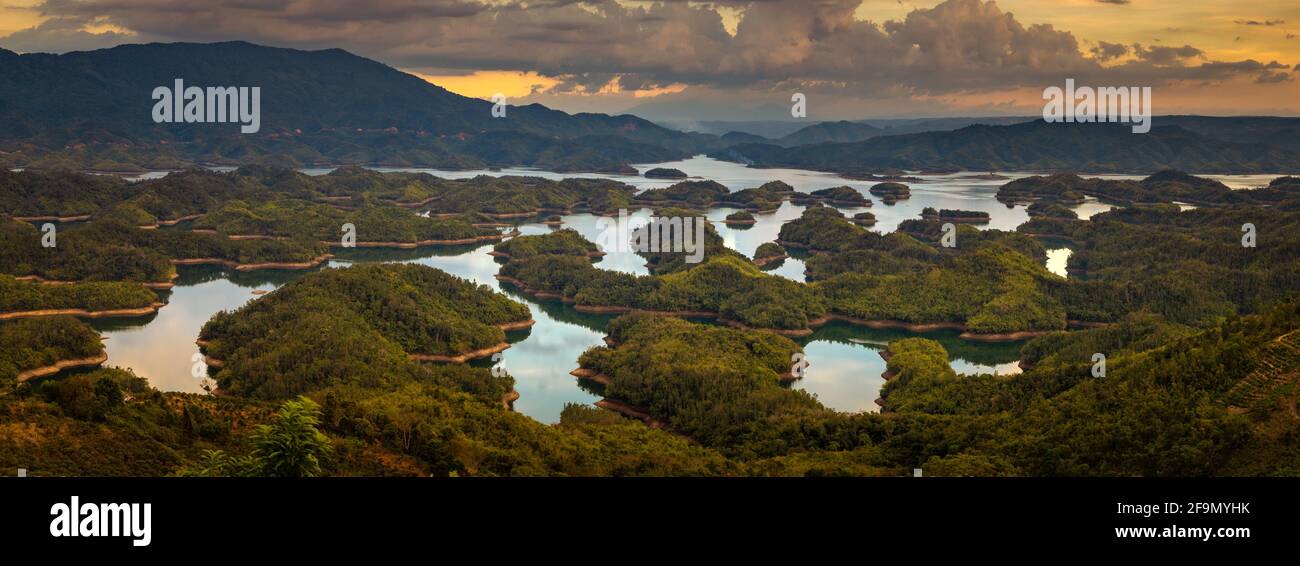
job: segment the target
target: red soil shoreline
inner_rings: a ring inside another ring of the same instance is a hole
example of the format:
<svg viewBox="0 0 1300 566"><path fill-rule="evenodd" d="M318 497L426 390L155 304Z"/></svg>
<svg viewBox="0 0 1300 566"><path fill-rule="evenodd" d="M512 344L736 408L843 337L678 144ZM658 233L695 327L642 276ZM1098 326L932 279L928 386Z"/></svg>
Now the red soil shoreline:
<svg viewBox="0 0 1300 566"><path fill-rule="evenodd" d="M790 258L789 254L782 254L778 256L772 256L761 258L753 258L752 263L758 267L762 267L770 263L772 263Z"/></svg>
<svg viewBox="0 0 1300 566"><path fill-rule="evenodd" d="M108 357L107 353L103 352L96 356L86 358L63 360L58 361L51 365L23 371L17 374L16 381L19 383L35 378L43 377L56 374L65 369L87 367L96 367L107 361Z"/></svg>
<svg viewBox="0 0 1300 566"><path fill-rule="evenodd" d="M8 320L48 316L69 315L81 318L95 318L140 316L155 313L167 303L156 302L147 307L102 310L98 311L88 311L84 309L46 309L0 313L0 320Z"/></svg>
<svg viewBox="0 0 1300 566"><path fill-rule="evenodd" d="M32 222L44 221L67 222L76 222L89 220L93 215L88 214L84 215L80 215L63 217L52 215L24 216L13 216L12 219L17 221Z"/></svg>
<svg viewBox="0 0 1300 566"><path fill-rule="evenodd" d="M633 418L643 421L649 426L653 428L664 428L665 423L656 418L643 409L635 407L620 401L605 398L595 403L595 406L608 410Z"/></svg>
<svg viewBox="0 0 1300 566"><path fill-rule="evenodd" d="M59 280L50 280L34 275L14 277L20 281L27 281L34 282L46 285L68 285L91 282L93 281ZM175 283L171 281L177 278L180 274L172 273L169 281L163 282L127 282L130 283L136 283L151 289L164 290L170 289L174 287Z"/></svg>
<svg viewBox="0 0 1300 566"><path fill-rule="evenodd" d="M464 363L470 360L489 356L510 348L511 344L507 342L501 342L492 346L469 351L455 355L431 354L416 354L408 353L408 358L415 361L425 361L447 363ZM494 325L504 331L510 331L531 328L537 321L530 319L523 321L511 322ZM210 366L220 368L224 366L224 360L205 355L205 363ZM198 338L195 342L199 347L206 347L210 342Z"/></svg>
<svg viewBox="0 0 1300 566"><path fill-rule="evenodd" d="M234 261L217 258L204 258L172 259L171 264L176 265L196 265L207 264L220 265L232 268L238 271L250 271L266 269L304 270L316 267L335 256L331 254L324 254L308 262L270 262L246 264L242 264Z"/></svg>
<svg viewBox="0 0 1300 566"><path fill-rule="evenodd" d="M773 332L781 335L799 337L811 335L818 327L836 320L859 326L877 329L897 328L919 333L941 330L961 330L959 338L974 341L996 342L1021 340L1066 330L1031 330L1002 333L977 333L969 331L963 323L949 322L927 323L912 323L895 320L868 320L835 313L831 313L816 319L809 320L807 328L797 329L755 328L736 321L719 321L734 328ZM579 305L557 293L531 289L518 279L498 274L496 280L513 284L526 294L540 299L555 299L571 305L579 312L595 314L620 314L633 312L692 318L720 318L720 313L704 311L657 311L621 306ZM1111 323L1076 321L1069 321L1067 326L1089 328L1105 326Z"/></svg>

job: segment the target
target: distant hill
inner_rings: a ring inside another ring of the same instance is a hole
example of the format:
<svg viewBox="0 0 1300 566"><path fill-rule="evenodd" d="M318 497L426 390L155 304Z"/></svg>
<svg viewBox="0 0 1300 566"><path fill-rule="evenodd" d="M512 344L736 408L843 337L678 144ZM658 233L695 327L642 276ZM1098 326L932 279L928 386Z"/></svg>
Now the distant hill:
<svg viewBox="0 0 1300 566"><path fill-rule="evenodd" d="M778 140L779 144L789 147L830 142L853 142L865 140L882 134L883 130L872 125L855 122L843 121L836 122L822 122L808 126L783 137Z"/></svg>
<svg viewBox="0 0 1300 566"><path fill-rule="evenodd" d="M1167 168L1196 172L1284 172L1300 170L1300 151L1269 145L1265 139L1247 143L1225 141L1201 135L1178 126L1164 126L1158 117L1149 134L1133 134L1125 124L1048 124L1041 120L1004 126L973 125L953 131L877 137L854 143L836 143L788 148L773 144L744 144L711 153L715 157L763 167L792 167L848 173L870 172L879 170L957 168L972 170L1023 170L1101 172L1149 172Z"/></svg>
<svg viewBox="0 0 1300 566"><path fill-rule="evenodd" d="M682 131L719 135L731 132L750 134L776 140L789 136L803 129L822 124L839 124L847 121L821 121L805 119L789 119L784 120L728 121L693 121L655 120L661 125ZM1008 125L1036 120L1038 116L1024 117L953 117L931 118L879 118L852 120L846 123L871 126L882 130L881 135L894 135L932 131L949 131L976 124L995 125ZM859 141L855 140L838 140L843 141Z"/></svg>
<svg viewBox="0 0 1300 566"><path fill-rule="evenodd" d="M9 166L38 166L62 162L90 168L172 166L174 162L239 163L277 154L305 163L374 163L442 166L535 165L559 169L600 169L630 162L647 162L678 158L720 144L716 137L678 132L630 115L568 114L535 104L508 108L506 118L493 118L489 101L460 96L407 73L339 49L307 51L266 47L243 42L125 45L109 49L62 54L18 54L0 49L0 147ZM151 118L153 88L170 85L179 77L189 86L261 86L261 131L240 135L236 124L155 124ZM568 162L566 155L576 153L576 161Z"/></svg>
<svg viewBox="0 0 1300 566"><path fill-rule="evenodd" d="M959 117L864 119L857 122L871 125L884 130L883 135L895 135L933 131L951 131L973 125L1010 125L1037 120L1039 116L1020 117L1012 116L994 116L990 117Z"/></svg>
<svg viewBox="0 0 1300 566"><path fill-rule="evenodd" d="M780 120L727 121L721 120L656 120L657 123L676 130L690 132L698 132L703 134L722 135L733 132L758 136L774 140L799 130L809 125L811 120Z"/></svg>
<svg viewBox="0 0 1300 566"><path fill-rule="evenodd" d="M1158 124L1174 125L1205 136L1232 142L1245 143L1263 142L1273 146L1300 150L1300 118L1290 117L1250 116L1226 117L1193 116L1162 116L1156 118Z"/></svg>
<svg viewBox="0 0 1300 566"><path fill-rule="evenodd" d="M732 131L726 133L719 138L727 145L734 145L744 143L773 143L776 141L762 136L741 132Z"/></svg>

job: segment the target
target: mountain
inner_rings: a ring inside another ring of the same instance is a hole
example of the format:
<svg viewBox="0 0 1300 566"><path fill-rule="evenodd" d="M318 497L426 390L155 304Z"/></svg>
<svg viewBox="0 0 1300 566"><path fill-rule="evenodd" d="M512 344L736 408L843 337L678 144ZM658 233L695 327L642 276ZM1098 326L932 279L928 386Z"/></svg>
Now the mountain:
<svg viewBox="0 0 1300 566"><path fill-rule="evenodd" d="M728 145L734 145L744 143L775 143L772 139L757 135L743 132L733 131L723 134L720 138L721 141Z"/></svg>
<svg viewBox="0 0 1300 566"><path fill-rule="evenodd" d="M1249 143L1259 140L1264 140L1271 145L1300 151L1300 118L1288 117L1252 116L1214 117L1206 116L1179 115L1156 118L1161 124L1176 125L1188 130L1205 136L1232 142Z"/></svg>
<svg viewBox="0 0 1300 566"><path fill-rule="evenodd" d="M1149 172L1165 168L1196 172L1283 172L1300 170L1300 151L1271 145L1271 140L1261 139L1243 143L1211 138L1177 126L1164 126L1158 116L1149 134L1133 134L1127 124L1047 123L1041 120L1003 126L975 125L948 132L936 132L876 137L861 142L824 144L787 148L772 144L743 144L711 153L715 157L763 167L794 167L852 174L901 169L911 170L953 168L972 170L1020 170L1110 172Z"/></svg>
<svg viewBox="0 0 1300 566"><path fill-rule="evenodd" d="M787 147L830 142L853 142L865 140L882 134L882 129L868 124L846 121L822 122L808 126L779 139L779 144Z"/></svg>
<svg viewBox="0 0 1300 566"><path fill-rule="evenodd" d="M786 119L781 120L726 121L722 120L656 120L656 122L667 127L686 132L697 132L705 134L722 135L733 132L758 136L774 140L792 133L809 125L807 120Z"/></svg>
<svg viewBox="0 0 1300 566"><path fill-rule="evenodd" d="M18 54L0 49L0 148L7 166L31 166L66 161L96 169L99 165L172 166L171 162L241 163L279 154L304 163L374 163L443 166L524 165L585 169L678 158L720 144L716 137L671 130L631 115L568 114L536 104L508 107L505 117L492 117L493 103L456 94L392 67L337 49L307 51L260 46L244 42L202 44L188 43L129 45L93 51L62 54ZM260 86L261 126L257 133L240 134L238 124L155 123L152 118L154 87L171 87L179 77L187 87ZM585 163L566 163L564 155L577 151Z"/></svg>
<svg viewBox="0 0 1300 566"><path fill-rule="evenodd" d="M864 119L857 122L874 126L885 130L884 135L896 135L934 131L950 131L973 125L1010 125L1032 121L1039 117L993 116L989 117L959 117Z"/></svg>

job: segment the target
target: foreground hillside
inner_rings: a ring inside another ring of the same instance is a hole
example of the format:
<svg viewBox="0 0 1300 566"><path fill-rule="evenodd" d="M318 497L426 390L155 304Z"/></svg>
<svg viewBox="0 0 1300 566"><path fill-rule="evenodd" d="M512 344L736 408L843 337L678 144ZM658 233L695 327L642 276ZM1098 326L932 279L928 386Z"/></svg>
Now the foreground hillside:
<svg viewBox="0 0 1300 566"><path fill-rule="evenodd" d="M1295 179L1284 177L1255 190L1229 191L1211 180L1165 171L1140 181L1107 182L1071 176L1037 177L1005 184L1002 199L1033 201L1035 216L1017 231L979 230L959 222L966 210L932 210L885 235L869 231L831 207L811 204L750 259L728 248L715 227L704 229L704 262L689 263L683 253L645 252L648 276L601 269L599 248L574 229L507 238L502 220L584 209L606 212L644 202L665 216L700 216L677 206L742 208L761 215L789 199L848 201L841 187L804 194L778 182L729 194L712 182L688 181L639 194L611 181L481 177L460 181L347 168L317 178L269 166L224 173L192 171L134 184L77 174L24 172L0 174L0 205L25 217L76 216L59 229L59 248L43 249L33 223L4 218L0 230L11 243L0 252L0 465L43 475L899 475L921 466L927 475L1295 475L1300 469L1297 430L1300 214ZM603 396L600 407L568 406L554 426L511 411L515 378L470 361L507 349L530 327L530 308L505 295L435 269L413 264L369 264L311 272L235 310L214 315L197 336L218 395L160 393L125 369L77 369L103 364L104 347L83 317L159 308L176 264L204 252L245 260L324 251L336 242L320 240L344 221L356 222L360 241L376 233L398 247L431 237L491 236L501 279L544 301L569 301L579 310L625 314L605 326L606 344L564 361L585 389ZM967 339L1024 339L1020 375L957 375L941 343L918 337L888 343L880 413L839 413L796 387L799 337L831 319L872 326L962 328ZM1073 241L1069 268L1088 277L1061 278L1044 269L1045 249L1034 233ZM764 273L757 263L787 253L807 253L808 284ZM1087 195L1119 201L1126 207L1080 221L1061 205ZM943 219L958 219L956 248L940 244ZM1241 246L1243 223L1258 227L1257 246ZM298 448L288 459L273 448L287 434ZM871 193L882 200L906 189L895 182ZM1201 209L1179 210L1188 195L1200 195Z"/></svg>
<svg viewBox="0 0 1300 566"><path fill-rule="evenodd" d="M230 384L272 369L294 385L259 400L240 395L215 397L157 392L124 370L106 369L40 382L6 383L0 401L0 466L26 468L36 475L274 475L357 474L380 475L625 475L629 474L780 475L899 475L917 466L931 475L1293 475L1300 471L1300 420L1295 416L1300 360L1294 336L1300 327L1300 308L1291 303L1262 314L1233 319L1201 331L1177 330L1159 319L1135 319L1111 328L1053 335L1029 343L1037 365L1019 376L957 376L947 367L942 345L918 337L889 344L891 379L883 393L884 413L847 414L829 411L806 393L781 387L782 369L797 345L779 336L642 314L616 319L609 327L611 346L593 349L579 361L609 398L604 404L647 422L571 405L558 425L544 426L501 405L512 380L478 367L412 362L405 356L360 357L319 328L286 319L257 327L246 343L264 352L216 374ZM277 434L295 434L313 465L290 465L265 449ZM315 297L377 305L385 301L382 293L320 286ZM318 358L303 351L328 353L332 368L352 368L327 381L315 379ZM1094 378L1089 368L1094 350L1108 353L1107 374ZM6 348L25 342L21 332L0 332ZM283 300L315 302L300 292Z"/></svg>

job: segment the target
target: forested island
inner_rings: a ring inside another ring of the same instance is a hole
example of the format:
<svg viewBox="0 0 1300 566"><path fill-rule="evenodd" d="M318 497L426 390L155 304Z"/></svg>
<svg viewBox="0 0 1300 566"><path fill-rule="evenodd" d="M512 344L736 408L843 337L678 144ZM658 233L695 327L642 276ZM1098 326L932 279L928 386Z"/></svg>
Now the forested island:
<svg viewBox="0 0 1300 566"><path fill-rule="evenodd" d="M287 401L158 393L124 370L108 369L14 389L1 397L3 427L21 423L35 431L63 430L81 442L28 443L11 434L0 438L0 465L40 462L40 471L87 474L277 475L364 474L507 475L896 475L920 465L931 475L1245 475L1294 472L1300 454L1288 434L1285 388L1295 386L1286 373L1262 364L1255 356L1267 348L1273 359L1295 364L1300 309L1291 304L1203 329L1167 334L1154 348L1148 329L1159 320L1136 320L1111 328L1052 335L1029 343L1040 362L1024 375L953 376L940 345L920 338L889 344L891 379L884 393L885 414L845 414L823 408L811 395L779 386L797 345L775 334L732 329L643 314L617 319L608 329L613 347L600 347L582 356L581 365L608 377L607 398L649 411L665 427L692 440L596 409L570 406L559 425L547 427L501 408L500 396L510 385L484 369L452 364L419 364L397 355L378 368L354 364L347 373L375 377L324 385L308 379L306 399ZM317 461L308 467L290 466L261 448L305 418L317 440L298 448ZM1100 380L1087 375L1088 360L1075 355L1101 348L1112 352L1109 376ZM311 358L284 358L289 373L307 377ZM318 344L328 334L302 333ZM703 347L716 356L691 355Z"/></svg>
<svg viewBox="0 0 1300 566"><path fill-rule="evenodd" d="M782 182L733 192L710 181L690 181L641 193L614 181L485 176L455 182L427 175L344 168L318 178L267 165L226 172L182 172L169 181L130 183L69 173L9 172L0 188L0 232L0 430L0 464L50 475L897 475L920 466L929 475L1288 475L1300 470L1294 395L1300 360L1300 197L1294 178L1282 177L1256 190L1228 191L1213 181L1169 171L1116 185L1073 177L1012 181L999 192L1009 202L1031 202L1031 220L1014 231L980 230L961 221L981 214L932 209L885 235L864 228L875 216L811 203L749 258L728 247L712 224L705 229L705 260L695 265L674 252L643 253L649 276L601 269L601 249L572 228L525 236L505 231L514 217L535 222L561 212L605 212L651 202L659 215L702 217L704 207L732 206L738 219L778 207L795 192ZM312 260L329 252L350 222L360 242L418 243L483 237L499 264L498 278L539 302L567 302L580 312L622 314L604 327L605 341L571 362L584 387L604 397L598 408L570 405L552 426L511 411L515 378L469 362L503 351L531 326L530 307L492 289L419 264L365 264L311 272L208 322L196 338L217 386L214 396L159 392L124 368L92 369L105 355L97 332L81 319L157 311L178 268L191 260L219 260L235 266ZM791 385L805 336L829 321L921 331L952 330L969 340L1022 340L1019 375L960 375L952 369L949 350L936 340L916 336L889 342L879 413L838 412ZM1046 271L1043 234L1072 241L1069 279ZM805 258L807 284L762 271L790 254ZM61 216L57 254L40 245L40 232L27 217ZM1081 221L1067 206L1090 196L1124 205ZM271 449L283 434L306 439L291 460ZM1096 352L1107 354L1106 378L1089 375ZM958 223L953 247L942 244L945 222ZM1190 194L1201 195L1202 209L1179 210ZM885 187L872 195L897 199L905 189ZM1245 224L1255 227L1253 246L1242 245ZM811 200L837 204L834 188Z"/></svg>
<svg viewBox="0 0 1300 566"><path fill-rule="evenodd" d="M937 210L931 207L925 207L922 212L922 219L973 224L984 224L990 222L990 216L987 212L947 209L943 209Z"/></svg>
<svg viewBox="0 0 1300 566"><path fill-rule="evenodd" d="M23 319L10 322L0 322L0 387L11 387L28 380L54 374L69 368L96 366L107 359L98 333L86 324L68 316L52 316Z"/></svg>
<svg viewBox="0 0 1300 566"><path fill-rule="evenodd" d="M827 203L839 206L858 207L871 205L870 201L855 189L847 186L840 186L817 190L808 193L800 193L791 198L796 204Z"/></svg>
<svg viewBox="0 0 1300 566"><path fill-rule="evenodd" d="M1004 202L1043 202L1063 204L1081 204L1087 196L1128 206L1139 204L1174 203L1178 202L1207 206L1246 205L1270 206L1300 200L1300 183L1293 177L1279 177L1263 188L1235 191L1212 179L1198 177L1174 170L1164 170L1138 181L1091 178L1085 178L1072 174L1059 174L1048 176L1031 176L1012 181L999 188L997 198Z"/></svg>
<svg viewBox="0 0 1300 566"><path fill-rule="evenodd" d="M880 197L885 204L893 204L898 201L910 198L910 189L906 184L895 182L883 182L872 186L868 191L873 195Z"/></svg>
<svg viewBox="0 0 1300 566"><path fill-rule="evenodd" d="M653 168L646 171L643 175L647 178L674 179L683 179L687 178L687 174L678 169L670 168Z"/></svg>
<svg viewBox="0 0 1300 566"><path fill-rule="evenodd" d="M635 196L630 204L655 208L673 208L706 209L714 207L731 207L744 209L750 212L768 213L777 210L784 200L795 198L803 193L797 193L787 184L778 181L766 183L761 186L732 192L725 186L715 181L702 180L698 181L683 181L662 189L649 189Z"/></svg>
<svg viewBox="0 0 1300 566"><path fill-rule="evenodd" d="M217 313L204 327L198 339L211 364L220 368L217 381L223 391L257 397L285 397L305 392L308 388L337 384L393 380L384 374L385 368L408 367L406 360L456 362L487 356L508 348L504 331L526 328L532 324L529 310L523 305L435 269L420 265L372 264L343 269L323 270L288 284L237 311ZM305 359L304 373L268 370L267 362L297 355ZM337 353L330 354L320 351L317 333L337 343ZM261 338L269 334L280 337L272 342ZM330 362L326 356L339 356Z"/></svg>

